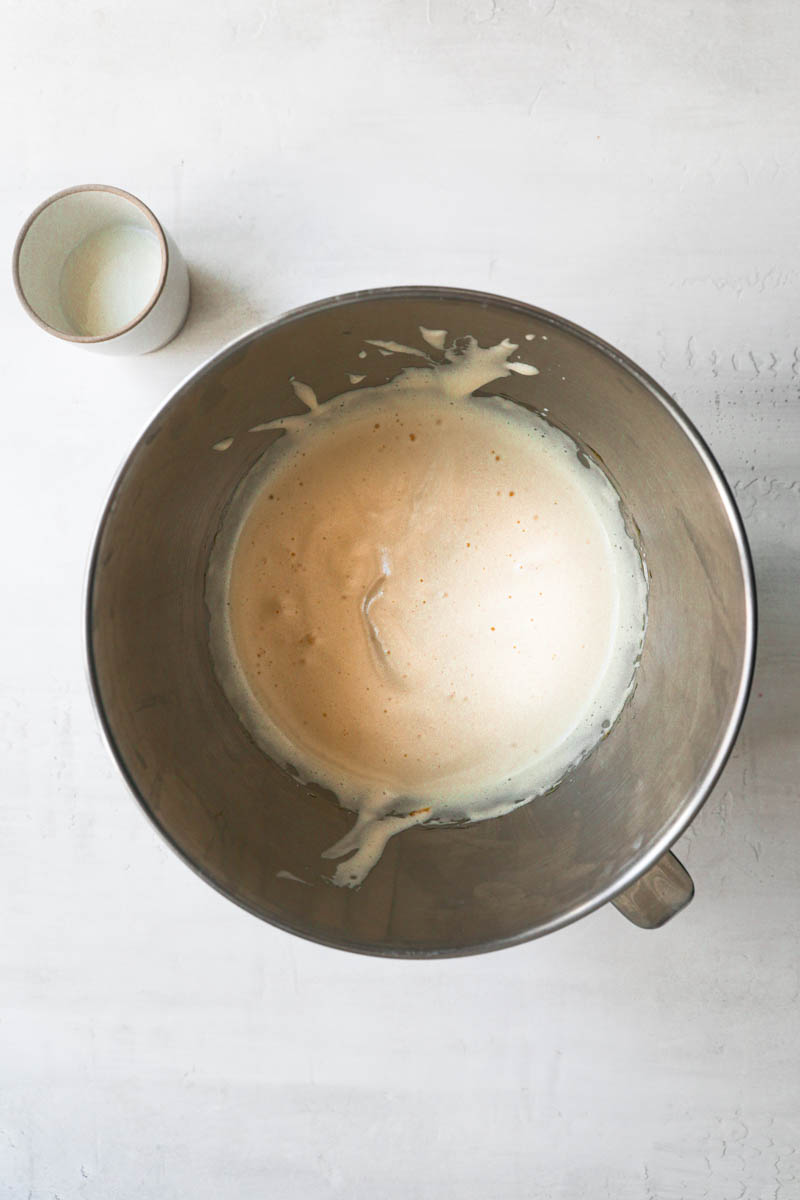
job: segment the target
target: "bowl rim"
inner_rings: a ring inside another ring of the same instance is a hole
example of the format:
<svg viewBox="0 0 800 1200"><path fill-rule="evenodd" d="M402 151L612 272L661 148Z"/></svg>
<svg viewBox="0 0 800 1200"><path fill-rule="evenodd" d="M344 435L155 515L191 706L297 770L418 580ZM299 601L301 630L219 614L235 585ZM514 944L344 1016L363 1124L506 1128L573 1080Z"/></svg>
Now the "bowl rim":
<svg viewBox="0 0 800 1200"><path fill-rule="evenodd" d="M755 665L758 618L754 568L749 544L733 492L710 448L685 412L652 377L618 349L586 329L546 309L500 295L477 290L429 285L398 285L341 293L286 311L275 319L258 325L226 343L188 373L168 394L127 454L112 481L95 532L85 574L83 599L85 664L90 694L104 741L139 806L177 856L216 891L252 915L284 931L326 947L382 958L423 960L462 957L520 945L567 926L607 904L652 868L689 826L710 795L732 751L746 711ZM729 721L713 759L695 787L694 794L641 858L596 894L545 923L507 936L453 947L436 948L378 945L354 939L322 937L303 925L266 914L224 886L186 852L157 817L130 774L117 745L104 706L92 646L93 588L101 539L129 463L167 407L187 389L194 386L222 360L269 333L304 317L347 305L389 298L401 299L467 301L524 315L578 338L618 364L644 386L675 421L692 444L716 486L736 543L744 586L745 611L743 667Z"/></svg>

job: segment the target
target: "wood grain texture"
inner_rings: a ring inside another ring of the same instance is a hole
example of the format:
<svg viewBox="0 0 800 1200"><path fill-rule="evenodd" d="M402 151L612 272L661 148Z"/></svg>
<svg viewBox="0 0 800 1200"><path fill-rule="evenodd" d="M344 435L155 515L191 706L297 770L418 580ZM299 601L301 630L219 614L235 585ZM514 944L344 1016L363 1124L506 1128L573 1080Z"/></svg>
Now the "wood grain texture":
<svg viewBox="0 0 800 1200"><path fill-rule="evenodd" d="M798 1140L800 901L797 782L800 514L800 244L797 237L800 11L786 0L616 4L615 0L234 0L85 4L37 0L8 7L0 53L7 164L0 200L6 244L41 198L73 182L106 181L138 193L166 223L191 266L194 302L187 327L174 344L148 359L105 361L48 338L23 316L8 281L2 292L2 492L6 570L2 601L0 880L0 1199L13 1200L199 1199L568 1200L580 1195L618 1200L792 1200L800 1195ZM217 896L177 862L138 813L102 746L83 680L80 588L94 524L114 470L167 391L224 341L296 304L361 286L423 282L491 289L559 311L621 347L673 393L708 439L735 489L752 542L760 591L761 639L753 698L738 746L710 802L676 849L698 889L690 908L656 934L633 929L610 908L544 941L480 959L414 963L363 960L308 945L261 925Z"/></svg>

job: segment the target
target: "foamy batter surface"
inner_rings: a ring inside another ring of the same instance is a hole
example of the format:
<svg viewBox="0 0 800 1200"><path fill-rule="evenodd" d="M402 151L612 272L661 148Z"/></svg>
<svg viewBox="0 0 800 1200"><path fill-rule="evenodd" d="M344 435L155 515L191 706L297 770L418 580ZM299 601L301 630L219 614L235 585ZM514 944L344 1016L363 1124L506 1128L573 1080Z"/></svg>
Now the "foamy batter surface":
<svg viewBox="0 0 800 1200"><path fill-rule="evenodd" d="M438 367L408 368L390 384L354 391L318 407L310 389L294 385L310 413L276 423L285 429L239 490L213 562L210 605L216 667L236 710L266 750L335 792L345 806L360 812L354 831L329 852L333 857L356 852L336 870L336 882L353 885L361 881L392 834L413 823L494 816L550 788L598 741L629 693L644 630L646 591L641 559L625 528L617 494L599 467L588 462L571 439L528 410L503 399L471 396L471 390L515 368L533 374L526 364L508 362L512 344L482 350L472 343Z"/></svg>

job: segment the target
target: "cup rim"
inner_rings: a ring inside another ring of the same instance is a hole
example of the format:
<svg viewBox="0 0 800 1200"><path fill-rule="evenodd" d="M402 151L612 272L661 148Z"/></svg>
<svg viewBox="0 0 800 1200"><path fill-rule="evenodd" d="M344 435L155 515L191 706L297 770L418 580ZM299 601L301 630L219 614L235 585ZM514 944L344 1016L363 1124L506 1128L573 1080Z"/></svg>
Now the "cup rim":
<svg viewBox="0 0 800 1200"><path fill-rule="evenodd" d="M15 290L22 307L38 326L55 337L71 343L90 345L113 341L137 326L153 309L164 291L169 265L169 247L164 229L152 210L139 198L126 190L111 185L99 184L84 184L69 187L52 194L36 207L24 223L16 239L12 256L12 273ZM107 192L118 196L130 202L142 212L158 239L161 255L161 264L158 282L146 306L131 321L112 333L100 335L83 335L66 333L57 329L44 320L34 311L24 292L20 277L19 264L22 248L31 228L40 215L53 204L68 196L82 192Z"/></svg>

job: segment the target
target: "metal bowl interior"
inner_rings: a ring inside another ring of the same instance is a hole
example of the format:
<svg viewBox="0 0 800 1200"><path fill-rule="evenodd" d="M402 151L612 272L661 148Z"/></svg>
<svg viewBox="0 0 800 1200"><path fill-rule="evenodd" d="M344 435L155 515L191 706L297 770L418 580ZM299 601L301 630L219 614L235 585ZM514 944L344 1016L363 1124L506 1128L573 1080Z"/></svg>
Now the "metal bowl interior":
<svg viewBox="0 0 800 1200"><path fill-rule="evenodd" d="M554 314L499 297L438 288L397 288L336 297L290 314L226 347L176 390L136 445L115 484L98 533L88 581L87 632L91 682L107 740L132 790L154 823L188 864L233 901L279 927L332 946L401 958L472 953L515 943L561 927L611 898L655 862L690 822L707 796L732 746L746 703L754 658L755 596L747 543L729 489L708 450L685 416L654 382L613 348ZM379 383L396 373L399 361L373 353L358 359L368 337L420 345L420 326L476 337L484 346L508 338L524 347L541 374L502 380L494 390L549 414L602 460L639 527L651 576L648 631L634 695L610 736L557 789L501 818L459 827L417 828L392 839L381 861L358 891L341 890L328 883L320 853L347 830L354 818L319 788L306 787L257 748L229 705L212 669L203 582L214 537L232 492L264 448L258 437L237 436L227 453L214 453L211 446L257 423L302 409L288 382L294 374L312 384L321 402L346 389L349 371Z"/></svg>

